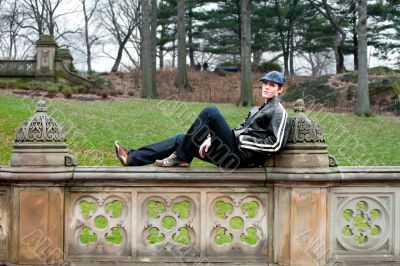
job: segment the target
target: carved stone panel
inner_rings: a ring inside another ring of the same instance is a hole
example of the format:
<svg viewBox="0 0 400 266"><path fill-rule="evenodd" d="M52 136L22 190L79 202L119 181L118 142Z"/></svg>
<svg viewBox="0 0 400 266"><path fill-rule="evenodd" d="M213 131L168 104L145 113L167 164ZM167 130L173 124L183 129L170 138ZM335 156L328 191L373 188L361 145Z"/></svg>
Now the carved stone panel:
<svg viewBox="0 0 400 266"><path fill-rule="evenodd" d="M99 193L92 193L75 192L70 193L69 202L68 214L66 226L66 239L68 247L68 255L73 256L86 256L107 257L111 258L116 256L120 257L131 256L131 210L132 206L130 193L115 192Z"/></svg>
<svg viewBox="0 0 400 266"><path fill-rule="evenodd" d="M334 255L355 255L364 254L369 256L373 255L394 254L394 247L393 243L394 239L394 213L393 209L394 203L394 193L380 193L376 192L366 193L350 193L334 193L331 204L333 207L330 214L331 220L331 245Z"/></svg>
<svg viewBox="0 0 400 266"><path fill-rule="evenodd" d="M5 257L6 259L7 251L7 241L9 237L9 219L8 215L9 211L9 203L8 205L9 196L8 191L3 190L2 191L0 187L0 258L4 259Z"/></svg>
<svg viewBox="0 0 400 266"><path fill-rule="evenodd" d="M267 214L269 206L268 197L268 193L255 193L251 194L245 193L207 193L207 230L204 234L207 240L206 249L207 257L214 258L225 258L229 257L229 261L245 259L247 256L255 259L258 257L262 258L267 261L268 251L268 236L268 219Z"/></svg>
<svg viewBox="0 0 400 266"><path fill-rule="evenodd" d="M137 204L139 219L138 218L137 237L138 255L142 260L151 261L159 260L163 257L173 258L173 260L191 260L200 256L200 203L200 193L161 193L138 193L138 200Z"/></svg>

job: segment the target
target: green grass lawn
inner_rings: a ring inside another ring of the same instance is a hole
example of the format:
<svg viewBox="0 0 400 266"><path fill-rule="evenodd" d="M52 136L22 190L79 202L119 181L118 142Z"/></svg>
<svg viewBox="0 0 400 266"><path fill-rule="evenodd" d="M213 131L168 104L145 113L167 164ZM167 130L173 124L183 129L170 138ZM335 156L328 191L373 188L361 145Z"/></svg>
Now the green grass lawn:
<svg viewBox="0 0 400 266"><path fill-rule="evenodd" d="M47 99L48 113L55 118L64 128L67 135L67 141L71 153L77 156L80 165L119 165L119 161L115 159L113 143L116 138L128 147L139 147L143 145L162 140L172 135L186 131L194 119L206 104L159 100L147 100L139 99L119 101L109 101L84 102L61 99ZM400 119L392 117L359 117L351 115L337 114L322 112L311 112L306 114L319 123L323 129L330 153L336 157L340 165L400 165ZM28 99L12 95L0 94L0 165L9 165L15 133L21 123L35 112L37 100ZM249 108L240 108L226 104L216 104L232 127L242 122ZM192 165L202 166L208 164L196 159Z"/></svg>

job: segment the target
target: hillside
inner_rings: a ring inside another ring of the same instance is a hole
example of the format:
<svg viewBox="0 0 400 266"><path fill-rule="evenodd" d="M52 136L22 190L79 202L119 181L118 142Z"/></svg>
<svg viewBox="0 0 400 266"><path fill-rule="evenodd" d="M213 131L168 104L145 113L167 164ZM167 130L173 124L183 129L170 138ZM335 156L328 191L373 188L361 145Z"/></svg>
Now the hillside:
<svg viewBox="0 0 400 266"><path fill-rule="evenodd" d="M0 88L15 94L55 97L66 97L77 100L86 101L113 99L140 98L141 88L140 73L136 70L131 72L119 73L103 73L95 76L96 88L89 90L85 90L80 87L76 88L70 88L60 84L49 84L24 80L6 79L0 79ZM357 72L348 72L340 75L329 75L317 77L301 76L292 76L287 78L288 88L283 98L284 102L289 106L298 98L304 98L310 108L340 113L354 113L357 91ZM212 103L226 103L237 104L240 94L240 73L226 73L222 75L213 72L188 70L188 78L191 90L178 90L175 86L175 71L166 69L157 72L157 98L162 99ZM369 83L372 112L379 115L400 115L400 72L385 68L376 68L369 71ZM265 73L253 73L253 92L255 103L259 106L263 101L261 97L261 84L258 79Z"/></svg>
<svg viewBox="0 0 400 266"><path fill-rule="evenodd" d="M71 153L77 156L81 165L119 165L119 161L114 157L113 140L118 139L129 147L137 147L164 139L174 134L186 131L193 120L208 103L193 103L177 101L112 98L106 101L85 102L60 98L48 99L48 113L55 118L64 127ZM340 165L400 165L400 143L397 139L400 134L400 120L395 117L380 116L372 117L358 117L353 115L339 114L317 111L313 111L306 114L319 123L324 131L329 150L337 159ZM9 165L15 134L21 123L35 112L37 98L15 96L0 92L0 165ZM248 112L248 108L239 108L230 104L216 104L232 127L240 123ZM196 160L193 165L208 165L202 161Z"/></svg>

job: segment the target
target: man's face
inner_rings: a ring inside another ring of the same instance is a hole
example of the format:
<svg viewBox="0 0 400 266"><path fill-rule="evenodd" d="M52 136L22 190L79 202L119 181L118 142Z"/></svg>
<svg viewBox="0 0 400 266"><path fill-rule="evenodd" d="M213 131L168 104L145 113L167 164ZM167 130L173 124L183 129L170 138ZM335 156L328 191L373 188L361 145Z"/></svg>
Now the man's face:
<svg viewBox="0 0 400 266"><path fill-rule="evenodd" d="M279 94L281 91L281 86L278 84L273 82L267 81L263 81L262 88L262 97L266 99L269 99L275 96L279 95Z"/></svg>

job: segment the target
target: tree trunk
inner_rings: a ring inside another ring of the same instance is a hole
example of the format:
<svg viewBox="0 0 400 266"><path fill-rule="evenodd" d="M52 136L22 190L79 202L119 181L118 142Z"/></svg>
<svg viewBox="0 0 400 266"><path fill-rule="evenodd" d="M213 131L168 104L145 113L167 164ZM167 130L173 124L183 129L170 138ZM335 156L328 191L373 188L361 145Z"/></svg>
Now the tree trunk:
<svg viewBox="0 0 400 266"><path fill-rule="evenodd" d="M178 39L178 64L176 76L176 80L175 82L178 89L184 89L188 87L187 79L186 64L186 50L185 17L185 0L177 0L177 17Z"/></svg>
<svg viewBox="0 0 400 266"><path fill-rule="evenodd" d="M164 48L161 44L159 47L159 68L162 69L164 68Z"/></svg>
<svg viewBox="0 0 400 266"><path fill-rule="evenodd" d="M334 51L336 63L336 73L339 74L344 72L345 71L344 62L344 57L342 47L342 37L341 33L337 30L335 32L335 36L336 38L334 44Z"/></svg>
<svg viewBox="0 0 400 266"><path fill-rule="evenodd" d="M293 30L291 30L288 32L290 40L289 58L289 71L290 75L295 75L294 64L294 45Z"/></svg>
<svg viewBox="0 0 400 266"><path fill-rule="evenodd" d="M283 50L284 66L284 70L285 76L289 75L289 53L285 47L285 44Z"/></svg>
<svg viewBox="0 0 400 266"><path fill-rule="evenodd" d="M117 72L122 58L122 55L124 46L120 43L118 49L117 56L112 67L111 72Z"/></svg>
<svg viewBox="0 0 400 266"><path fill-rule="evenodd" d="M188 43L189 53L190 67L193 68L194 68L195 64L194 57L193 37L192 26L193 13L190 9L188 19L189 17L188 26Z"/></svg>
<svg viewBox="0 0 400 266"><path fill-rule="evenodd" d="M357 24L357 20L355 16L354 15L353 22L353 56L354 70L358 70L358 41Z"/></svg>
<svg viewBox="0 0 400 266"><path fill-rule="evenodd" d="M151 48L151 35L150 31L151 31L150 19L149 0L142 0L142 13L143 19L141 33L141 77L142 81L141 98L154 98L153 92L152 78L152 67L151 62L152 64L151 55L152 57Z"/></svg>
<svg viewBox="0 0 400 266"><path fill-rule="evenodd" d="M357 102L356 111L357 115L370 115L371 112L370 107L369 93L368 82L368 63L367 40L367 0L358 0L358 26L359 38L358 45L359 67L358 81L357 92Z"/></svg>
<svg viewBox="0 0 400 266"><path fill-rule="evenodd" d="M173 41L172 56L172 68L174 69L176 66L176 40L175 37Z"/></svg>
<svg viewBox="0 0 400 266"><path fill-rule="evenodd" d="M251 0L241 0L241 62L241 91L239 105L242 106L250 106L253 104L252 83L251 60L251 29L250 25L251 11Z"/></svg>
<svg viewBox="0 0 400 266"><path fill-rule="evenodd" d="M157 45L157 0L151 0L151 62L152 72L151 76L152 84L152 96L156 96L157 87L156 86L156 65Z"/></svg>
<svg viewBox="0 0 400 266"><path fill-rule="evenodd" d="M92 72L91 61L91 53L89 35L89 27L88 29L89 24L89 20L86 7L86 1L84 0L82 2L83 8L85 28L85 36L86 52L86 56L87 68L89 73Z"/></svg>
<svg viewBox="0 0 400 266"><path fill-rule="evenodd" d="M260 65L262 55L262 51L256 51L254 52L253 53L253 64L256 66Z"/></svg>

